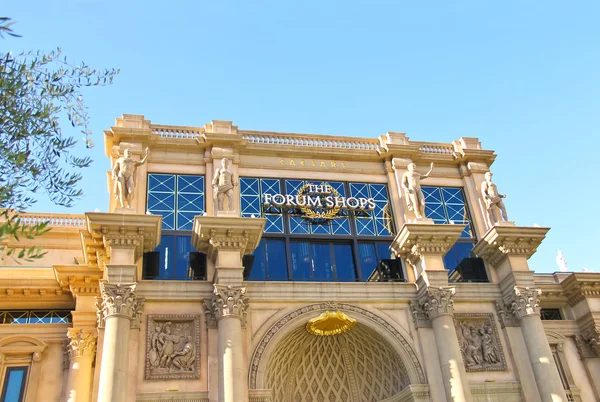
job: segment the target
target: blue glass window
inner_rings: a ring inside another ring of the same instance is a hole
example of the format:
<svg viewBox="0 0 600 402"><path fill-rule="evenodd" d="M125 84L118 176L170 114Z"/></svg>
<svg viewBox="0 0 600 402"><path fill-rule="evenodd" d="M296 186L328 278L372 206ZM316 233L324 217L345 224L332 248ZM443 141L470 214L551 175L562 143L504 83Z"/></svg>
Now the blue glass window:
<svg viewBox="0 0 600 402"><path fill-rule="evenodd" d="M191 243L191 236L162 235L161 242L155 251L159 252L159 265L157 275L154 279L161 280L168 280L172 279L181 280L189 279L188 274L190 252L196 252Z"/></svg>
<svg viewBox="0 0 600 402"><path fill-rule="evenodd" d="M391 259L391 252L389 249L390 243L386 242L359 242L358 245L360 266L361 268L362 281L368 281L376 270L378 262L383 259Z"/></svg>
<svg viewBox="0 0 600 402"><path fill-rule="evenodd" d="M148 187L147 210L153 214L162 215L163 219L162 228L165 230L192 230L194 216L201 215L205 212L204 176L193 175L158 174L152 173L148 175Z"/></svg>
<svg viewBox="0 0 600 402"><path fill-rule="evenodd" d="M291 249L292 275L292 280L312 280L312 262L309 249L309 242L304 242L294 241L290 243Z"/></svg>
<svg viewBox="0 0 600 402"><path fill-rule="evenodd" d="M71 316L70 311L58 310L43 310L41 311L36 310L32 311L0 311L0 324L67 324L71 322Z"/></svg>
<svg viewBox="0 0 600 402"><path fill-rule="evenodd" d="M261 281L267 280L278 281L284 281L288 280L287 264L287 260L285 248L285 241L280 239L265 239L263 238L253 253L255 257L248 280Z"/></svg>
<svg viewBox="0 0 600 402"><path fill-rule="evenodd" d="M21 402L24 400L25 388L28 367L24 366L19 367L7 367L5 374L4 385L0 401L5 402Z"/></svg>

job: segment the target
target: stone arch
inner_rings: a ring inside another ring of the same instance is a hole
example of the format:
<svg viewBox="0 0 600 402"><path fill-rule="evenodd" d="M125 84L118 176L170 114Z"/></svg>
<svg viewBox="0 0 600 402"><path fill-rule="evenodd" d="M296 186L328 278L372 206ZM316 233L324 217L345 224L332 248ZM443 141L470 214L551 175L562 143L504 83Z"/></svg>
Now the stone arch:
<svg viewBox="0 0 600 402"><path fill-rule="evenodd" d="M318 313L328 310L340 310L355 316L363 325L378 334L390 345L400 358L405 368L411 384L426 384L426 378L420 362L414 349L404 335L386 320L370 311L357 306L343 303L325 302L309 305L293 310L277 320L262 336L256 346L250 363L249 374L249 389L263 389L265 385L265 375L269 357L277 346L286 336L297 328L299 324Z"/></svg>
<svg viewBox="0 0 600 402"><path fill-rule="evenodd" d="M5 355L33 355L34 360L40 358L42 352L49 346L44 341L32 336L19 334L21 335L11 335L0 339L0 354Z"/></svg>

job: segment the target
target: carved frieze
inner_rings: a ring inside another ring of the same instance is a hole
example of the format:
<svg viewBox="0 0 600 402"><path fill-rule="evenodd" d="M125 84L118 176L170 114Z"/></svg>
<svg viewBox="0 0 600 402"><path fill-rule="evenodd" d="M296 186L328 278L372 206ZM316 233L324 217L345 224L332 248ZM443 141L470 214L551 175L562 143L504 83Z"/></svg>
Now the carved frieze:
<svg viewBox="0 0 600 402"><path fill-rule="evenodd" d="M104 328L106 318L113 316L118 316L130 319L132 328L139 328L144 302L144 298L138 298L136 292L136 284L113 284L101 281L100 285L101 297L96 300L98 328Z"/></svg>
<svg viewBox="0 0 600 402"><path fill-rule="evenodd" d="M146 360L145 379L149 380L168 379L190 379L199 378L200 374L200 315L181 314L179 315L147 315L147 322Z"/></svg>
<svg viewBox="0 0 600 402"><path fill-rule="evenodd" d="M461 351L466 370L470 372L481 371L502 371L507 369L506 361L493 317L493 314L454 314L454 322Z"/></svg>
<svg viewBox="0 0 600 402"><path fill-rule="evenodd" d="M212 325L221 318L232 317L236 317L241 319L243 328L246 322L247 310L249 304L249 300L245 295L246 288L243 286L227 286L214 284L214 294L211 298L204 301L207 324Z"/></svg>
<svg viewBox="0 0 600 402"><path fill-rule="evenodd" d="M70 359L78 357L89 357L94 358L96 351L96 347L97 335L96 330L90 329L81 329L69 328L67 334L68 339L67 350Z"/></svg>

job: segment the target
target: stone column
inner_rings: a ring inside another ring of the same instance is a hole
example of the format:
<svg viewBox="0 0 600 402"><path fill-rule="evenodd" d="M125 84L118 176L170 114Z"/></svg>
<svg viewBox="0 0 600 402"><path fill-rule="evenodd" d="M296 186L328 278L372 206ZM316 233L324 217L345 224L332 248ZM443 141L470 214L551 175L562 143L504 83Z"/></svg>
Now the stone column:
<svg viewBox="0 0 600 402"><path fill-rule="evenodd" d="M453 319L453 299L455 288L448 286L448 273L444 268L443 257L456 241L464 229L465 225L438 225L426 223L413 223L404 225L394 240L391 247L397 255L403 258L413 267L419 290L417 300L411 303L417 327L425 327L428 320L433 330L442 378L436 378L437 369L426 368L433 399L460 402L471 402L472 398ZM432 364L430 355L426 352L426 360ZM424 328L417 331L426 331Z"/></svg>
<svg viewBox="0 0 600 402"><path fill-rule="evenodd" d="M144 301L136 297L136 284L114 284L103 282L100 284L101 290L101 298L98 302L100 325L104 327L104 337L99 388L98 402L128 402L127 394L129 374L129 348L130 328L140 321Z"/></svg>
<svg viewBox="0 0 600 402"><path fill-rule="evenodd" d="M248 303L248 299L245 295L246 288L242 286L237 287L220 285L214 285L214 294L211 299L205 300L206 314L217 322L218 338L218 366L219 402L231 402L248 400L248 393L246 387L240 386L247 382L243 356L243 334L242 329L245 325Z"/></svg>
<svg viewBox="0 0 600 402"><path fill-rule="evenodd" d="M255 218L244 218L225 216L204 216L195 218L192 242L197 249L207 254L215 265L214 284L214 293L212 297L204 300L205 313L209 326L217 324L218 402L240 402L249 400L246 357L244 353L244 333L247 311L249 303L243 283L243 272L242 257L255 249L261 238L266 220ZM212 398L214 394L210 389L209 394Z"/></svg>
<svg viewBox="0 0 600 402"><path fill-rule="evenodd" d="M540 289L525 287L515 286L513 292L505 297L504 305L508 313L518 320L522 331L534 375L542 401L567 401L566 395L552 355L540 317L539 297L541 293Z"/></svg>
<svg viewBox="0 0 600 402"><path fill-rule="evenodd" d="M542 291L534 287L533 272L529 270L527 259L533 255L549 229L538 227L520 227L508 224L491 227L474 248L474 252L485 259L495 270L500 281L500 285L503 295L503 300L498 303L498 311L502 321L516 321L521 329L540 397L542 401L567 402L566 396L540 317L539 297ZM523 388L529 384L522 384Z"/></svg>
<svg viewBox="0 0 600 402"><path fill-rule="evenodd" d="M67 391L66 398L67 402L89 402L91 393L92 365L96 351L96 345L97 333L95 329L82 329L70 328L67 333L68 341L67 349L69 357L69 370L67 384Z"/></svg>

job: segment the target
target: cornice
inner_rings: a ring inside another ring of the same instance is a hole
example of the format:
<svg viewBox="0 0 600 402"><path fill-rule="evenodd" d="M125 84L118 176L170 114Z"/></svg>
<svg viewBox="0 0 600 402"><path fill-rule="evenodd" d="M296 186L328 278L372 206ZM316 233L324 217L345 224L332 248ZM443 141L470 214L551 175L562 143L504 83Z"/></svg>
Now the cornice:
<svg viewBox="0 0 600 402"><path fill-rule="evenodd" d="M438 255L443 256L454 244L464 229L466 225L452 225L421 223L408 223L403 225L400 231L396 236L390 248L396 255L404 258L414 265L425 255Z"/></svg>
<svg viewBox="0 0 600 402"><path fill-rule="evenodd" d="M218 250L232 250L239 251L241 256L252 253L259 243L263 233L266 219L261 218L219 217L201 216L195 216L192 238L192 243L196 249L207 254L210 258L214 259Z"/></svg>
<svg viewBox="0 0 600 402"><path fill-rule="evenodd" d="M574 306L584 300L590 298L600 298L600 273L573 273L560 283L565 291L565 295L568 297L568 301L571 306Z"/></svg>
<svg viewBox="0 0 600 402"><path fill-rule="evenodd" d="M484 258L491 264L495 266L502 262L507 256L523 256L528 259L533 255L545 237L550 228L536 227L504 226L495 226L490 228L478 243L474 247L473 252L477 255Z"/></svg>
<svg viewBox="0 0 600 402"><path fill-rule="evenodd" d="M54 265L53 268L56 279L63 290L70 292L74 295L99 295L99 280L102 279L102 272L97 266L79 265Z"/></svg>
<svg viewBox="0 0 600 402"><path fill-rule="evenodd" d="M96 265L102 270L110 261L110 249L116 247L133 248L136 262L145 252L154 250L160 242L161 230L161 217L156 215L123 214L119 213L86 213L86 229L81 231L81 239L85 262L92 267Z"/></svg>

